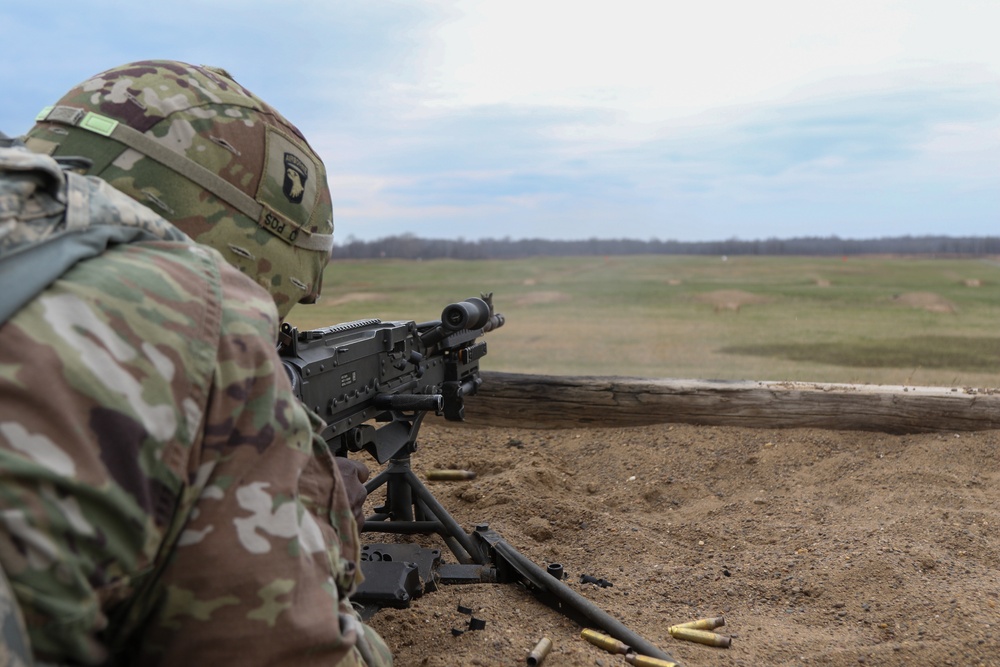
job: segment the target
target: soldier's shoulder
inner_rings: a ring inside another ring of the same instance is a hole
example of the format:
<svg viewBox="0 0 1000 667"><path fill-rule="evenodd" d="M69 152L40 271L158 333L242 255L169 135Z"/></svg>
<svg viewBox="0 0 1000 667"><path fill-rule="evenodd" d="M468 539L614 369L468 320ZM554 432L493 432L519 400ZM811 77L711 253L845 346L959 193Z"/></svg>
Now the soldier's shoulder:
<svg viewBox="0 0 1000 667"><path fill-rule="evenodd" d="M182 243L162 241L126 245L106 254L106 262L101 271L121 274L119 279L126 280L150 298L153 308L217 309L223 332L262 336L271 346L277 335L278 317L274 302L268 291L231 264L214 248L192 242ZM165 284L170 293L164 293Z"/></svg>

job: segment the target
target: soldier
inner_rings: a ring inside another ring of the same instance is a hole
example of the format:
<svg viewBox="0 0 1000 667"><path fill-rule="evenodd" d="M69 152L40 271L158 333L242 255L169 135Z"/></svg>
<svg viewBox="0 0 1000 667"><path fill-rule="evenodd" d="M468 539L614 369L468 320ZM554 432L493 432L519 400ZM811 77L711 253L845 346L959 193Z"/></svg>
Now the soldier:
<svg viewBox="0 0 1000 667"><path fill-rule="evenodd" d="M220 69L149 60L116 68L88 79L41 113L23 148L0 148L0 532L0 664L217 665L389 665L392 659L380 637L360 622L347 599L358 583L359 542L357 520L367 469L334 456L316 433L319 421L295 400L274 348L278 325L294 304L315 302L332 241L332 216L324 166L295 127ZM25 651L19 627L26 627L31 649Z"/></svg>

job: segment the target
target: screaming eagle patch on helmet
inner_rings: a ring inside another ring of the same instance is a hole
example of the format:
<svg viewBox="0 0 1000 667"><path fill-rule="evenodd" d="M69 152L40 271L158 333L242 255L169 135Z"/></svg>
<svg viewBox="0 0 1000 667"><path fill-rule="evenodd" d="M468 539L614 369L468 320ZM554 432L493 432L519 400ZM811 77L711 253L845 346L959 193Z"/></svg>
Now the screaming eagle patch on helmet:
<svg viewBox="0 0 1000 667"><path fill-rule="evenodd" d="M303 198L305 191L305 184L308 180L309 174L308 168L302 160L292 153L284 153L285 174L282 191L285 196L291 203L300 204Z"/></svg>
<svg viewBox="0 0 1000 667"><path fill-rule="evenodd" d="M321 172L307 152L288 136L272 128L268 128L266 143L265 166L256 198L258 202L265 203L281 215L290 219L297 225L308 228L310 222L308 218L315 205L318 194L316 179L309 176Z"/></svg>
<svg viewBox="0 0 1000 667"><path fill-rule="evenodd" d="M267 128L265 164L256 199L264 206L258 225L294 245L302 234L308 235L313 222L309 219L319 195L316 179L310 178L310 174L323 173L302 147L288 136L272 128Z"/></svg>

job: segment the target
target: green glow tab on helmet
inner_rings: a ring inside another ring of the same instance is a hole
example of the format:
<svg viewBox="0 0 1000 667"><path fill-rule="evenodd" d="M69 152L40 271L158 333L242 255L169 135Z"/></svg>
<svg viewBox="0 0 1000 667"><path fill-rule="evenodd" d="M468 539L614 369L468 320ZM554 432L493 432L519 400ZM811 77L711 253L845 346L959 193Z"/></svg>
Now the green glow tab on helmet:
<svg viewBox="0 0 1000 667"><path fill-rule="evenodd" d="M40 122L45 121L50 113L54 108L53 104L45 107L36 115L35 120L36 122Z"/></svg>
<svg viewBox="0 0 1000 667"><path fill-rule="evenodd" d="M92 112L88 112L79 123L79 127L103 136L109 137L118 125L118 121Z"/></svg>

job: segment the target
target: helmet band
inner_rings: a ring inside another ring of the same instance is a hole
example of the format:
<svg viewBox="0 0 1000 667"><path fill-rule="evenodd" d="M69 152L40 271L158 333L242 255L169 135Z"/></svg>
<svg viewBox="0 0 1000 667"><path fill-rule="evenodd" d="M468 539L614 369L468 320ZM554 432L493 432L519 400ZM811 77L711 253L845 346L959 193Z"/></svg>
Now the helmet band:
<svg viewBox="0 0 1000 667"><path fill-rule="evenodd" d="M164 146L148 136L111 118L65 105L45 107L36 118L36 122L47 121L80 128L112 139L160 163L211 193L257 223L261 227L293 246L313 251L330 252L333 246L333 235L313 233L260 203L221 177L182 155Z"/></svg>

